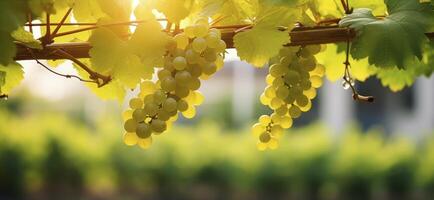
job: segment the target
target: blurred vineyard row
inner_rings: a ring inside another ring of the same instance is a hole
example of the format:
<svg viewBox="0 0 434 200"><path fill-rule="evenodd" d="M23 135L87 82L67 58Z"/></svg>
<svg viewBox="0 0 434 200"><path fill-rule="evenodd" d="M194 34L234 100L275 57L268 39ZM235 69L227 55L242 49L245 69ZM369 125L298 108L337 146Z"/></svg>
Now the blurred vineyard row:
<svg viewBox="0 0 434 200"><path fill-rule="evenodd" d="M178 126L161 136L155 138L153 146L147 152L135 147L127 147L121 143L121 121L116 114L108 114L92 123L86 123L62 113L50 112L35 114L15 114L0 108L0 199L432 199L434 192L434 139L427 138L423 143L417 145L405 139L393 138L385 139L381 132L374 130L364 133L355 128L350 128L342 139L335 141L330 138L327 129L320 125L313 125L288 132L277 151L259 152L255 149L255 142L248 129L240 130L222 130L218 124L204 121L195 126Z"/></svg>

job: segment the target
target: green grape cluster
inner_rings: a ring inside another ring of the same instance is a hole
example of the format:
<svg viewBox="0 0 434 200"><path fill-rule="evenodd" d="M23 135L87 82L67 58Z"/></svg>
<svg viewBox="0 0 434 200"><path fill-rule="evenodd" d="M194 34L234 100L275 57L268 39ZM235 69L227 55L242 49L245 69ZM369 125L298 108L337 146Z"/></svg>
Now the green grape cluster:
<svg viewBox="0 0 434 200"><path fill-rule="evenodd" d="M208 21L204 20L200 20L193 26L186 27L184 31L174 36L167 46L168 52L164 59L164 64L160 66L157 75L158 79L155 83L151 81L142 81L140 88L140 93L137 98L131 99L129 104L131 109L127 110L124 115L124 128L126 132L124 135L124 143L130 146L138 144L142 149L147 149L152 143L152 136L160 134L164 132L177 120L179 111L186 118L193 118L196 114L196 110L195 106L202 104L204 97L198 90L201 85L201 80L205 80L214 74L223 67L223 57L226 46L225 42L221 38L221 34L219 30L209 28Z"/></svg>
<svg viewBox="0 0 434 200"><path fill-rule="evenodd" d="M259 150L274 149L278 147L278 140L283 134L283 130L291 127L294 119L299 118L303 112L308 112L311 108L312 104L311 100L316 97L316 89L321 87L325 69L323 65L318 64L314 56L321 51L321 45L311 45L313 46L295 47L284 47L279 53L279 62L270 66L269 73L266 78L267 87L261 95L260 100L262 104L266 105L274 111L271 115L264 115L259 118L259 123L254 124L252 128L252 133L259 139L257 146Z"/></svg>

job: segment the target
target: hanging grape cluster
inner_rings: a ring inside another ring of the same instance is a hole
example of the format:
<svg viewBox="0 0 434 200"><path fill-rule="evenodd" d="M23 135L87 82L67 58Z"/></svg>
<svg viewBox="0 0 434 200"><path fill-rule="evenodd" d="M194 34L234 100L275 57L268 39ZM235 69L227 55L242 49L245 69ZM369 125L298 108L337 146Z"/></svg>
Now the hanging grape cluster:
<svg viewBox="0 0 434 200"><path fill-rule="evenodd" d="M198 90L201 85L201 80L205 80L217 72L223 65L223 54L226 48L226 44L221 38L221 34L219 30L215 29L210 29L207 20L200 20L193 26L186 27L182 33L175 35L169 43L167 47L168 52L164 59L164 64L157 72L158 79L155 83L151 81L145 81L141 83L139 96L130 100L129 104L131 109L126 111L124 118L125 119L124 128L126 132L124 135L124 143L131 146L137 144L142 148L147 149L152 143L152 136L165 132L178 117L180 111L185 118L193 118L196 114L196 110L195 106L202 104L204 97Z"/></svg>
<svg viewBox="0 0 434 200"><path fill-rule="evenodd" d="M316 89L322 85L322 80L325 70L324 66L317 63L314 55L321 51L321 46L317 45L298 47L284 47L279 53L279 62L270 66L269 73L266 78L267 86L260 97L260 102L273 110L272 115L263 115L259 118L259 122L253 125L252 130L253 134L259 139L257 146L259 150L274 149L278 147L278 140L283 134L283 130L291 127L294 119L298 118L302 113L310 110L312 105L311 101L316 95Z"/></svg>

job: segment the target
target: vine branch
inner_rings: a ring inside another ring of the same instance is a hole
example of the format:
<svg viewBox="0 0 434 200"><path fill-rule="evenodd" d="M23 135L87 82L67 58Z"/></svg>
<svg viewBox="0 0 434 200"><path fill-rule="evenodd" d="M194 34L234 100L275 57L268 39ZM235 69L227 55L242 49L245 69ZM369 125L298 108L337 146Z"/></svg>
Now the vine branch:
<svg viewBox="0 0 434 200"><path fill-rule="evenodd" d="M344 84L349 86L350 87L353 94L352 95L353 99L356 101L360 101L372 103L376 99L372 96L366 96L360 95L354 86L354 81L351 76L349 69L351 65L349 61L350 47L351 43L349 38L346 43L346 58L344 63L343 63L345 66L345 70L343 80L344 80Z"/></svg>
<svg viewBox="0 0 434 200"><path fill-rule="evenodd" d="M56 35L62 26L65 22L68 17L72 11L72 7L68 9L68 10L61 20L57 25L55 29L52 34L53 35L54 35L53 37L52 35L49 39L50 41L53 40L55 35ZM48 24L47 25L48 27Z"/></svg>
<svg viewBox="0 0 434 200"><path fill-rule="evenodd" d="M58 54L65 57L70 60L76 64L90 75L89 78L93 80L97 83L98 87L102 87L107 84L112 80L110 76L106 76L98 73L94 71L87 66L72 55L66 52L61 49L57 49L54 54ZM100 81L101 79L101 83Z"/></svg>
<svg viewBox="0 0 434 200"><path fill-rule="evenodd" d="M67 78L75 78L79 80L80 81L85 82L98 83L94 80L89 80L83 79L80 77L75 75L65 74L60 73L55 71L51 69L47 66L41 62L37 59L32 50L33 49L27 48L27 49L29 52L34 58L35 62L50 72L56 75L61 76Z"/></svg>

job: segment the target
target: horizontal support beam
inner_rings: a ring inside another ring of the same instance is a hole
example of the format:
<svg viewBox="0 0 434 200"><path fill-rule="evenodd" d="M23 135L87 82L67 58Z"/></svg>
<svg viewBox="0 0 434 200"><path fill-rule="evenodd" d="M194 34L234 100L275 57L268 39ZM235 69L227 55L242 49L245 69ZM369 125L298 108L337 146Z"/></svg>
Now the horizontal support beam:
<svg viewBox="0 0 434 200"><path fill-rule="evenodd" d="M342 28L335 26L329 26L325 27L298 27L293 29L290 33L291 41L289 45L293 46L317 44L321 44L345 42L354 39L356 35L355 31L352 29ZM72 42L68 43L55 43L47 45L43 50L33 50L35 58L45 60L69 59L59 54L55 54L56 49L60 49L76 58L89 58L89 51L91 47L90 43L86 42ZM25 47L21 45L17 45L17 52L15 60L33 60L34 58ZM229 48L233 48L233 39L236 33L235 31L226 31L223 28L222 33L222 38L226 43ZM427 37L434 39L434 33L427 33Z"/></svg>

